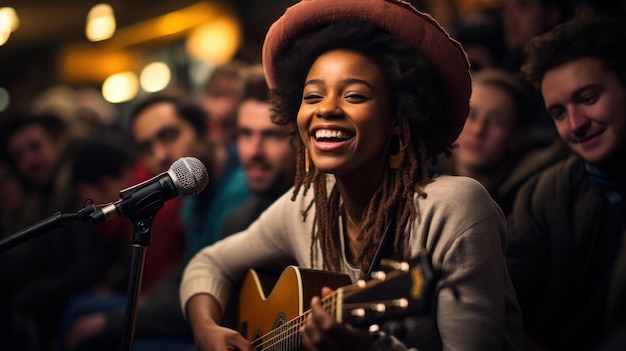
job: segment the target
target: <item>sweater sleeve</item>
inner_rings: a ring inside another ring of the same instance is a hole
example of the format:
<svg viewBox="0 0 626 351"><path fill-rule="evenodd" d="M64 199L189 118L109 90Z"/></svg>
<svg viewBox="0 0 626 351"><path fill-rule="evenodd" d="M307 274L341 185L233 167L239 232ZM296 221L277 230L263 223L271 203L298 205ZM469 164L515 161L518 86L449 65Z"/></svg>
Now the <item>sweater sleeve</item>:
<svg viewBox="0 0 626 351"><path fill-rule="evenodd" d="M301 265L308 265L308 257L310 246L310 230L306 231L302 227L312 226L313 216L308 216L307 221L303 222L300 210L304 200L294 203L291 199L291 192L287 192L262 214L257 221L253 222L245 231L232 235L205 248L193 257L186 267L180 288L180 301L184 314L188 300L196 294L208 294L214 296L220 303L223 311L227 304L233 287L242 277L248 269L270 267L285 266L289 263L296 262Z"/></svg>

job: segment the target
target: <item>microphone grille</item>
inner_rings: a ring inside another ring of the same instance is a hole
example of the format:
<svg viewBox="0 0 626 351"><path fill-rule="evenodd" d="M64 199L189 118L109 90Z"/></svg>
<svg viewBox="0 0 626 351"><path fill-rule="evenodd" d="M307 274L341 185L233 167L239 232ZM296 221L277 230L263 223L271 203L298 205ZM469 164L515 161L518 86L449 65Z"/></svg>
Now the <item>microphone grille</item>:
<svg viewBox="0 0 626 351"><path fill-rule="evenodd" d="M169 169L169 173L175 177L181 196L196 195L202 191L207 186L209 179L207 171L202 162L196 158L192 157L183 157L174 162Z"/></svg>

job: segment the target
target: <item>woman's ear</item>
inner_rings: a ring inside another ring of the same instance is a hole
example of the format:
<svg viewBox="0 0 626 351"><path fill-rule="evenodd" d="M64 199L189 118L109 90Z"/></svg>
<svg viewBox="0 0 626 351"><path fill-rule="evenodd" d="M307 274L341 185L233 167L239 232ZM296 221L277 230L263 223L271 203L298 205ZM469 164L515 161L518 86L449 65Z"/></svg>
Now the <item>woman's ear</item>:
<svg viewBox="0 0 626 351"><path fill-rule="evenodd" d="M396 117L392 117L391 120L391 134L400 135L401 135L402 131L401 124L398 118Z"/></svg>
<svg viewBox="0 0 626 351"><path fill-rule="evenodd" d="M402 129L399 125L395 125L392 130L392 134L399 135L397 136L402 136Z"/></svg>

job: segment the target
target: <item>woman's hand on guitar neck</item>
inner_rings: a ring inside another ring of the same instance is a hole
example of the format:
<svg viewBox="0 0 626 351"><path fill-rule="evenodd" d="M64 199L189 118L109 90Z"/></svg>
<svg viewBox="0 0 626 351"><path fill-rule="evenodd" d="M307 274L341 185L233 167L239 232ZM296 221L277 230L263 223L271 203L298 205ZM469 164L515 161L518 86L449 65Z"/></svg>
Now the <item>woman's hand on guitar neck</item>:
<svg viewBox="0 0 626 351"><path fill-rule="evenodd" d="M367 330L362 330L354 328L348 325L340 324L326 311L322 305L320 297L314 297L311 302L311 312L300 331L302 336L302 345L305 350L318 350L331 351L352 350L356 351L361 350L369 350L371 345L371 339ZM333 291L325 286L322 290L322 296L325 297Z"/></svg>
<svg viewBox="0 0 626 351"><path fill-rule="evenodd" d="M219 351L228 350L255 351L251 344L241 335L237 331L218 325L221 314L221 310L218 303L212 296L200 294L190 299L186 308L189 319L193 332L196 347L201 351Z"/></svg>

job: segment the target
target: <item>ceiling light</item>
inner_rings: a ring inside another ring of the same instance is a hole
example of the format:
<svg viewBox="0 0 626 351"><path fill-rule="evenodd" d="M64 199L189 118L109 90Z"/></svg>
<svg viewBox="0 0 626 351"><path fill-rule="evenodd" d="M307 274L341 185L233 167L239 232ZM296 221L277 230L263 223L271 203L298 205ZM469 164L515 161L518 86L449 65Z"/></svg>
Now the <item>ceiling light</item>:
<svg viewBox="0 0 626 351"><path fill-rule="evenodd" d="M119 103L128 101L132 99L137 95L138 89L138 80L136 74L132 72L121 72L111 76L104 81L102 88L103 97L108 101L112 103Z"/></svg>
<svg viewBox="0 0 626 351"><path fill-rule="evenodd" d="M147 92L152 93L160 91L164 89L170 83L171 75L169 67L165 63L161 62L154 62L147 65L142 71L140 75L140 84L143 90Z"/></svg>
<svg viewBox="0 0 626 351"><path fill-rule="evenodd" d="M86 33L87 38L91 41L101 41L112 37L116 29L116 22L112 7L108 4L102 3L94 6L89 12L87 16Z"/></svg>
<svg viewBox="0 0 626 351"><path fill-rule="evenodd" d="M7 42L10 36L11 32L16 31L19 26L19 19L15 11L12 7L2 7L0 10L0 47Z"/></svg>
<svg viewBox="0 0 626 351"><path fill-rule="evenodd" d="M212 20L207 23L197 27L191 31L186 43L186 47L188 55L197 60L204 60L209 61L217 65L230 61L238 49L241 39L241 32L240 25L236 19L226 16Z"/></svg>

